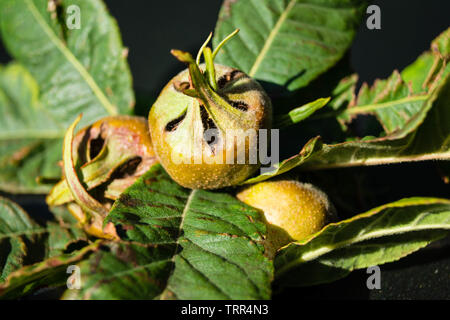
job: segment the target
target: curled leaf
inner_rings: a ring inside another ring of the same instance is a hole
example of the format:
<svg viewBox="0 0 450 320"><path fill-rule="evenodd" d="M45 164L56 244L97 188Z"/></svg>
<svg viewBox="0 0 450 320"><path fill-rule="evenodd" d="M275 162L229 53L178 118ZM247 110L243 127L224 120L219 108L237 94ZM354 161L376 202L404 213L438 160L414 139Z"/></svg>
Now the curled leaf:
<svg viewBox="0 0 450 320"><path fill-rule="evenodd" d="M408 198L380 206L367 212L339 222L330 224L304 241L294 242L281 249L275 260L276 276L280 284L304 286L333 281L346 275L353 270L395 261L425 246L431 242L449 235L450 229L450 201L446 199L428 198Z"/></svg>

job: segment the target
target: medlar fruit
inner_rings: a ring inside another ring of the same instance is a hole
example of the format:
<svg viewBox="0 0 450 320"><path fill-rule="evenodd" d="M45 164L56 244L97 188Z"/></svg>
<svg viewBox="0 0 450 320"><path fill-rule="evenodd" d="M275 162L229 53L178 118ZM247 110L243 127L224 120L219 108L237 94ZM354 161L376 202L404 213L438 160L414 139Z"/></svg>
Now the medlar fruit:
<svg viewBox="0 0 450 320"><path fill-rule="evenodd" d="M207 45L211 35L199 51L196 61L189 53L176 50L170 51L179 60L188 64L188 68L177 75L165 86L151 109L149 116L149 126L155 152L161 164L171 177L182 186L193 189L214 189L238 184L254 173L260 166L259 160L254 157L258 149L259 129L270 129L272 108L270 99L258 82L239 70L222 65L214 64L213 60L218 51L238 30L220 44L213 53ZM204 56L205 64L199 65L201 54Z"/></svg>
<svg viewBox="0 0 450 320"><path fill-rule="evenodd" d="M277 249L293 241L304 239L320 230L328 223L335 219L335 211L334 207L330 202L326 194L317 188L310 184L302 183L295 180L275 180L258 183L245 188L236 194L238 199L247 204L263 211L267 224L267 234L265 245L268 256L273 257Z"/></svg>
<svg viewBox="0 0 450 320"><path fill-rule="evenodd" d="M109 238L111 235L106 234L102 229L103 220L112 204L126 188L130 186L153 165L157 162L152 146L146 119L132 116L113 116L103 118L91 125L79 131L73 139L74 125L68 130L64 147L64 156L63 163L64 167L62 180L52 189L46 199L49 206L55 206L66 205L69 211L83 224L86 231L96 236Z"/></svg>

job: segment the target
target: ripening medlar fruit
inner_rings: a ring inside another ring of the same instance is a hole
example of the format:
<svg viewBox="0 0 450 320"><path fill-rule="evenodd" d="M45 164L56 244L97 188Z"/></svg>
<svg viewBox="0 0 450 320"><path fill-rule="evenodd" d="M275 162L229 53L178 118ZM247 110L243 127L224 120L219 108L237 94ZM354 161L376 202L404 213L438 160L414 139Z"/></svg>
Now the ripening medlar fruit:
<svg viewBox="0 0 450 320"><path fill-rule="evenodd" d="M74 126L67 131L72 131L64 146L71 149L71 156L63 158L64 169L72 168L80 173L71 176L64 170L62 180L51 190L46 199L48 206L58 206L65 205L75 218L83 224L85 230L89 233L99 237L110 238L103 230L103 220L112 204L126 188L130 186L153 165L157 162L153 149L148 129L148 124L145 118L130 116L109 116L101 119L89 126L82 129L73 137ZM92 208L86 198L92 202L98 202L98 209ZM73 184L74 182L78 187L74 189Z"/></svg>
<svg viewBox="0 0 450 320"><path fill-rule="evenodd" d="M261 166L257 158L250 159L252 154L257 154L259 129L270 129L272 108L270 99L262 88L259 83L237 69L212 63L217 51L229 37L213 53L205 42L195 61L189 53L172 50L172 54L181 61L188 64L188 68L177 75L165 86L151 109L149 116L149 126L155 153L163 167L174 180L184 187L195 189L212 189L235 185L243 181L256 171ZM204 54L205 64L199 65L200 53ZM245 133L249 133L249 138L245 138Z"/></svg>
<svg viewBox="0 0 450 320"><path fill-rule="evenodd" d="M326 194L310 184L302 183L295 180L275 180L258 183L245 188L236 194L238 199L247 204L263 211L267 224L267 234L265 245L268 256L273 257L277 249L295 240L301 240L319 231L336 216L334 207L330 202Z"/></svg>

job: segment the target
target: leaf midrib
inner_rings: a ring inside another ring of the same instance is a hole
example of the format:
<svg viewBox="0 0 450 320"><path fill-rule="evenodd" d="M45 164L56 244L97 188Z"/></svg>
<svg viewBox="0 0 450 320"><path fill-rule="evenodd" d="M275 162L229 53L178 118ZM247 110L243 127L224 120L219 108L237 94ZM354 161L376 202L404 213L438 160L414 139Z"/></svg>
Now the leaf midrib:
<svg viewBox="0 0 450 320"><path fill-rule="evenodd" d="M274 27L265 41L264 45L260 52L256 58L254 63L248 74L250 77L254 77L271 46L275 38L287 17L289 13L294 6L298 0L291 0L287 7L282 13L279 18Z"/></svg>
<svg viewBox="0 0 450 320"><path fill-rule="evenodd" d="M306 166L308 170L314 170L333 169L350 167L361 166L375 166L379 165L388 164L408 162L428 161L435 160L450 160L450 151L445 151L441 152L427 153L416 154L408 156L386 157L374 157L367 159L362 159L355 161L354 160L343 162L323 163L311 164L307 164Z"/></svg>
<svg viewBox="0 0 450 320"><path fill-rule="evenodd" d="M298 3L298 0L291 0L279 17L274 27L270 32L268 37L267 37L263 46L261 50L257 56L248 74L250 77L254 77L263 61L269 50L272 44L275 39L293 7L297 4L304 6L308 6L328 10L328 9L337 10L346 10L350 8L330 8L309 3Z"/></svg>
<svg viewBox="0 0 450 320"><path fill-rule="evenodd" d="M27 6L29 7L30 11L38 24L48 36L51 41L60 51L74 67L86 82L105 109L109 113L112 115L117 115L118 113L117 108L111 104L102 91L96 83L92 77L83 66L72 53L61 41L54 33L45 22L32 0L26 0Z"/></svg>
<svg viewBox="0 0 450 320"><path fill-rule="evenodd" d="M362 113L370 111L375 111L377 110L396 106L411 102L422 101L426 101L429 97L429 95L419 95L421 96L408 97L400 99L388 101L388 102L370 104L354 107L348 109L343 113L351 114L355 114Z"/></svg>
<svg viewBox="0 0 450 320"><path fill-rule="evenodd" d="M177 236L175 248L174 253L171 259L171 261L173 264L172 270L170 275L168 278L167 285L164 291L160 295L162 300L164 300L166 296L168 288L169 288L169 281L173 274L175 269L175 260L178 255L177 253L180 245L180 237L182 233L185 219L186 215L189 210L192 201L195 195L198 190L196 189L192 189L186 201L186 204L180 217L180 223Z"/></svg>
<svg viewBox="0 0 450 320"><path fill-rule="evenodd" d="M367 113L372 111L374 112L381 109L390 108L407 103L410 103L418 101L426 101L431 95L420 95L414 96L389 101L381 103L377 103L362 105L360 106L350 107L342 111L338 110L324 113L319 115L313 115L307 119L316 120L329 118L333 118L337 116L349 115L362 114Z"/></svg>
<svg viewBox="0 0 450 320"><path fill-rule="evenodd" d="M293 267L298 264L305 263L316 259L334 250L343 248L343 247L358 243L365 241L383 237L384 236L390 236L403 233L415 231L432 230L450 230L450 224L427 224L425 225L420 225L406 226L394 228L387 230L383 229L370 232L362 236L360 236L341 241L329 246L322 246L311 251L303 253L300 257L292 261L281 268L277 273L280 275L284 273Z"/></svg>

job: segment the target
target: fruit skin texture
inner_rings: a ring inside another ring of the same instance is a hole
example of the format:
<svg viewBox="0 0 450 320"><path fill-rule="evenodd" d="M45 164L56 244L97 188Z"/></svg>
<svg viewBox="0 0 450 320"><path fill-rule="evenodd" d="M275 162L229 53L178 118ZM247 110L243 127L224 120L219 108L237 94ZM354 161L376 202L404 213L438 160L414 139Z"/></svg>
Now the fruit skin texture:
<svg viewBox="0 0 450 320"><path fill-rule="evenodd" d="M324 193L312 185L299 182L295 180L277 180L258 183L242 190L237 195L238 199L247 204L263 211L267 224L266 250L269 251L269 256L273 256L276 250L292 241L304 239L320 230L335 217L335 210L325 193Z"/></svg>
<svg viewBox="0 0 450 320"><path fill-rule="evenodd" d="M243 181L256 171L260 166L259 162L250 165L248 158L249 150L257 150L257 139L245 145L226 142L226 131L239 129L248 130L269 129L271 125L272 108L270 99L257 82L238 70L225 66L214 64L218 88L216 92L207 85L197 87L198 91L206 92L207 99L202 99L189 96L179 89L180 84L189 85L191 78L187 68L172 79L165 87L151 109L149 116L149 125L155 153L163 166L168 173L176 182L185 187L195 189L213 189L235 185ZM210 145L203 135L206 128L218 130L219 141L216 145ZM233 150L245 147L246 159L244 164L237 163L237 153ZM234 159L232 164L226 164L227 155L234 151ZM168 124L181 117L175 128L168 128ZM202 156L200 162L196 159L196 155ZM200 65L199 69L203 71L206 66ZM218 145L226 146L221 149ZM242 105L248 109L243 110ZM173 156L177 159L175 162Z"/></svg>
<svg viewBox="0 0 450 320"><path fill-rule="evenodd" d="M136 179L145 173L151 166L157 162L148 130L148 126L144 118L135 116L120 115L106 117L99 120L90 126L79 131L73 140L74 152L73 158L78 160L78 165L86 167L86 163L102 162L101 169L106 165L109 170L104 172L103 179L110 175L113 170L134 159L139 158L140 161L131 175L125 174L119 178L117 177L110 182L107 190L105 196L112 200L116 200L123 190L132 185ZM85 144L90 143L95 139L103 139L105 145L109 147L108 153L112 155L110 161L104 161L110 159L108 156L102 157L97 156L91 159L86 159L87 155L83 157L82 153L86 147Z"/></svg>
<svg viewBox="0 0 450 320"><path fill-rule="evenodd" d="M158 162L153 151L146 118L122 115L105 117L79 131L72 140L72 158L75 166L80 172L79 178L83 179L82 183L95 199L101 203L108 211L112 204L125 189L131 185L153 165ZM69 211L83 226L86 232L95 236L110 239L111 235L108 230L103 228L103 217L90 217L76 201L76 197L69 188L65 175L63 174L62 180L56 184L47 196L46 201L49 206L66 206Z"/></svg>

